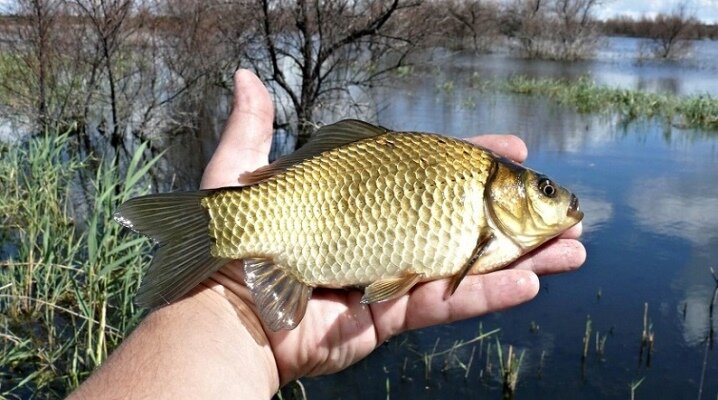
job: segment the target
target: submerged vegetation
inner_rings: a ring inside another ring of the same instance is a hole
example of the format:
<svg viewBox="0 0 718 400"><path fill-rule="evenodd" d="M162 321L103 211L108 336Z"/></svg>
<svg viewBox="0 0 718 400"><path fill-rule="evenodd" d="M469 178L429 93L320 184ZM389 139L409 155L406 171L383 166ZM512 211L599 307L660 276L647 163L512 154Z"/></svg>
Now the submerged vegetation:
<svg viewBox="0 0 718 400"><path fill-rule="evenodd" d="M0 310L0 397L26 397L34 393L45 393L50 397L60 397L79 384L107 355L139 321L142 312L131 303L132 296L139 283L140 273L147 260L149 242L142 238L125 238L110 216L118 203L136 194L132 189L139 184L154 161L144 165L138 163L145 146L140 146L123 174L108 160L80 159L69 152L68 134L58 134L35 138L20 146L0 145ZM95 162L97 171L84 183L79 173ZM84 201L86 208L82 217L77 215L77 204Z"/></svg>
<svg viewBox="0 0 718 400"><path fill-rule="evenodd" d="M664 118L667 122L680 127L718 130L718 99L707 94L687 97L668 94L617 88L598 84L589 78L583 77L573 81L561 79L543 78L538 79L519 76L497 85L500 90L518 94L544 96L574 108L581 113L598 113L611 112L618 113L627 121L643 118Z"/></svg>

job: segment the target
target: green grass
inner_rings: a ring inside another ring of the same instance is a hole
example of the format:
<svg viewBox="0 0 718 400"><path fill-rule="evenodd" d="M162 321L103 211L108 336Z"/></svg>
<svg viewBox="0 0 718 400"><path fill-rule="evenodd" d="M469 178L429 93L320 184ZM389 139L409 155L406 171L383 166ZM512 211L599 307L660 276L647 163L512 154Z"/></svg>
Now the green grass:
<svg viewBox="0 0 718 400"><path fill-rule="evenodd" d="M150 243L146 239L125 237L119 226L112 221L112 212L119 203L138 193L131 189L141 183L156 158L141 166L144 146L140 146L128 167L121 174L112 160L95 161L74 157L69 137L63 134L33 139L22 145L0 145L0 398L30 397L40 394L50 397L64 396L75 387L92 371L138 322L142 314L130 301L139 283L141 270L147 263ZM94 165L95 171L88 172L89 165ZM78 204L84 204L86 209L78 208Z"/></svg>
<svg viewBox="0 0 718 400"><path fill-rule="evenodd" d="M668 94L616 88L597 84L586 76L575 80L553 79L548 78L538 79L517 76L497 85L499 89L511 93L546 97L576 108L580 113L603 113L608 112L617 113L628 120L643 118L662 118L674 125L687 128L718 130L718 99L705 95L686 97Z"/></svg>

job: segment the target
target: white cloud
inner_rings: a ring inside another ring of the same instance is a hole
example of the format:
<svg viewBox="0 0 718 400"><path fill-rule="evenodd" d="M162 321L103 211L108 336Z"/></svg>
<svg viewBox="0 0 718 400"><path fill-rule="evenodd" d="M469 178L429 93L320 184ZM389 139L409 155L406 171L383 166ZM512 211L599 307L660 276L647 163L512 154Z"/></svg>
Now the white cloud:
<svg viewBox="0 0 718 400"><path fill-rule="evenodd" d="M629 195L628 202L634 210L638 223L647 229L657 233L680 237L698 245L708 244L712 237L718 234L718 190L713 188L705 189L695 189L699 185L694 185L688 180L662 177L644 181L633 186L633 190Z"/></svg>
<svg viewBox="0 0 718 400"><path fill-rule="evenodd" d="M596 9L597 18L604 19L620 16L626 16L635 18L645 16L652 17L660 13L668 13L675 9L678 5L685 2L684 0L661 0L641 1L619 0L615 0L607 2ZM689 12L704 22L709 23L714 23L718 22L718 1L714 0L689 0L687 3Z"/></svg>
<svg viewBox="0 0 718 400"><path fill-rule="evenodd" d="M585 187L580 185L571 185L571 188L579 199L580 209L584 212L583 227L584 232L589 233L599 230L613 219L614 211L613 204L609 201L605 199L603 195Z"/></svg>

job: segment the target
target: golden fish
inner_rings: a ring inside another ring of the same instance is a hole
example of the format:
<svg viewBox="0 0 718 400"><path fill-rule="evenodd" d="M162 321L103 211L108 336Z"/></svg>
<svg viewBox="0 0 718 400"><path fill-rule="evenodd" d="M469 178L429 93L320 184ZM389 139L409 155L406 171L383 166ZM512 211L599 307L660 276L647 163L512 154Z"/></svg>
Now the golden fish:
<svg viewBox="0 0 718 400"><path fill-rule="evenodd" d="M355 120L346 120L321 128L310 143L292 154L239 179L243 186L193 192L158 194L133 199L121 205L114 217L119 223L155 239L160 245L136 298L139 305L154 307L176 300L232 259L244 259L245 279L264 322L271 330L293 329L303 317L313 287L365 287L362 303L385 301L406 294L416 283L451 276L450 295L467 273L484 273L501 268L582 220L577 197L546 177L466 141L431 134L396 132Z"/></svg>

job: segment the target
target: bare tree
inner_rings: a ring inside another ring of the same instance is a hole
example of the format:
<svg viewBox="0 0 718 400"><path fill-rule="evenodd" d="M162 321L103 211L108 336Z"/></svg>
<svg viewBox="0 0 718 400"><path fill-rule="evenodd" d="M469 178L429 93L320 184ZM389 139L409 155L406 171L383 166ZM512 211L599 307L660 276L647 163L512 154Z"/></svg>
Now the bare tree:
<svg viewBox="0 0 718 400"><path fill-rule="evenodd" d="M279 89L288 99L293 110L297 135L297 146L303 146L315 129L313 124L319 107L328 108L342 96L351 97L351 87L368 87L392 70L404 64L409 51L413 46L412 37L405 33L406 25L393 24L401 11L418 4L397 0L385 3L372 1L334 0L289 0L279 1L259 0L255 14L260 25L261 42L245 56L259 72L276 84Z"/></svg>
<svg viewBox="0 0 718 400"><path fill-rule="evenodd" d="M111 147L116 150L122 149L129 155L122 136L122 121L120 116L119 81L116 70L117 66L116 58L129 35L130 31L126 29L133 4L132 0L74 0L74 4L81 11L80 15L89 20L93 35L90 39L94 39L95 48L98 52L107 80L107 86L109 99L110 115L109 125L107 131Z"/></svg>
<svg viewBox="0 0 718 400"><path fill-rule="evenodd" d="M685 0L677 5L675 9L669 14L659 14L654 20L649 32L650 39L649 50L654 57L664 59L676 59L684 57L692 51L692 44L691 40L694 36L696 28L700 23L688 12L688 3Z"/></svg>
<svg viewBox="0 0 718 400"><path fill-rule="evenodd" d="M592 13L600 2L599 0L555 0L553 6L554 12L558 22L554 32L555 38L555 57L562 60L574 60L584 58L591 54L599 44L597 27L597 23Z"/></svg>
<svg viewBox="0 0 718 400"><path fill-rule="evenodd" d="M172 164L172 172L178 172L178 182L180 186L196 185L201 176L201 172L214 148L215 134L220 132L229 103L222 101L230 97L233 72L244 62L243 56L250 42L259 40L254 28L254 16L245 2L235 2L192 0L154 0L152 14L156 15L147 28L159 43L155 62L164 68L168 77L158 82L162 95L150 100L146 111L163 109L162 118L166 125L160 129L164 138L174 146L162 145L170 148L165 159ZM188 147L199 149L188 157L186 151Z"/></svg>
<svg viewBox="0 0 718 400"><path fill-rule="evenodd" d="M460 37L470 36L473 49L477 52L483 52L491 50L497 40L499 32L498 19L498 6L495 1L477 0L469 0L465 1L455 0L451 0L445 4L452 19L459 23L461 29L457 32Z"/></svg>
<svg viewBox="0 0 718 400"><path fill-rule="evenodd" d="M56 26L59 4L58 0L24 0L16 2L16 20L10 33L14 38L5 54L10 60L0 77L0 84L5 91L10 92L8 97L16 100L11 106L15 109L7 111L20 113L24 115L35 115L34 122L40 132L46 131L56 113L53 95L55 84L56 51L55 40L57 32Z"/></svg>
<svg viewBox="0 0 718 400"><path fill-rule="evenodd" d="M513 3L509 4L505 14L506 27L504 29L504 33L516 39L518 43L519 50L525 57L532 58L541 58L546 52L546 32L548 24L548 0L515 0Z"/></svg>
<svg viewBox="0 0 718 400"><path fill-rule="evenodd" d="M531 58L539 58L573 60L588 57L595 49L600 42L595 19L592 14L600 0L517 0L510 4L506 12L507 25L511 30L503 29L507 35L514 37L517 42L519 51L525 56Z"/></svg>

